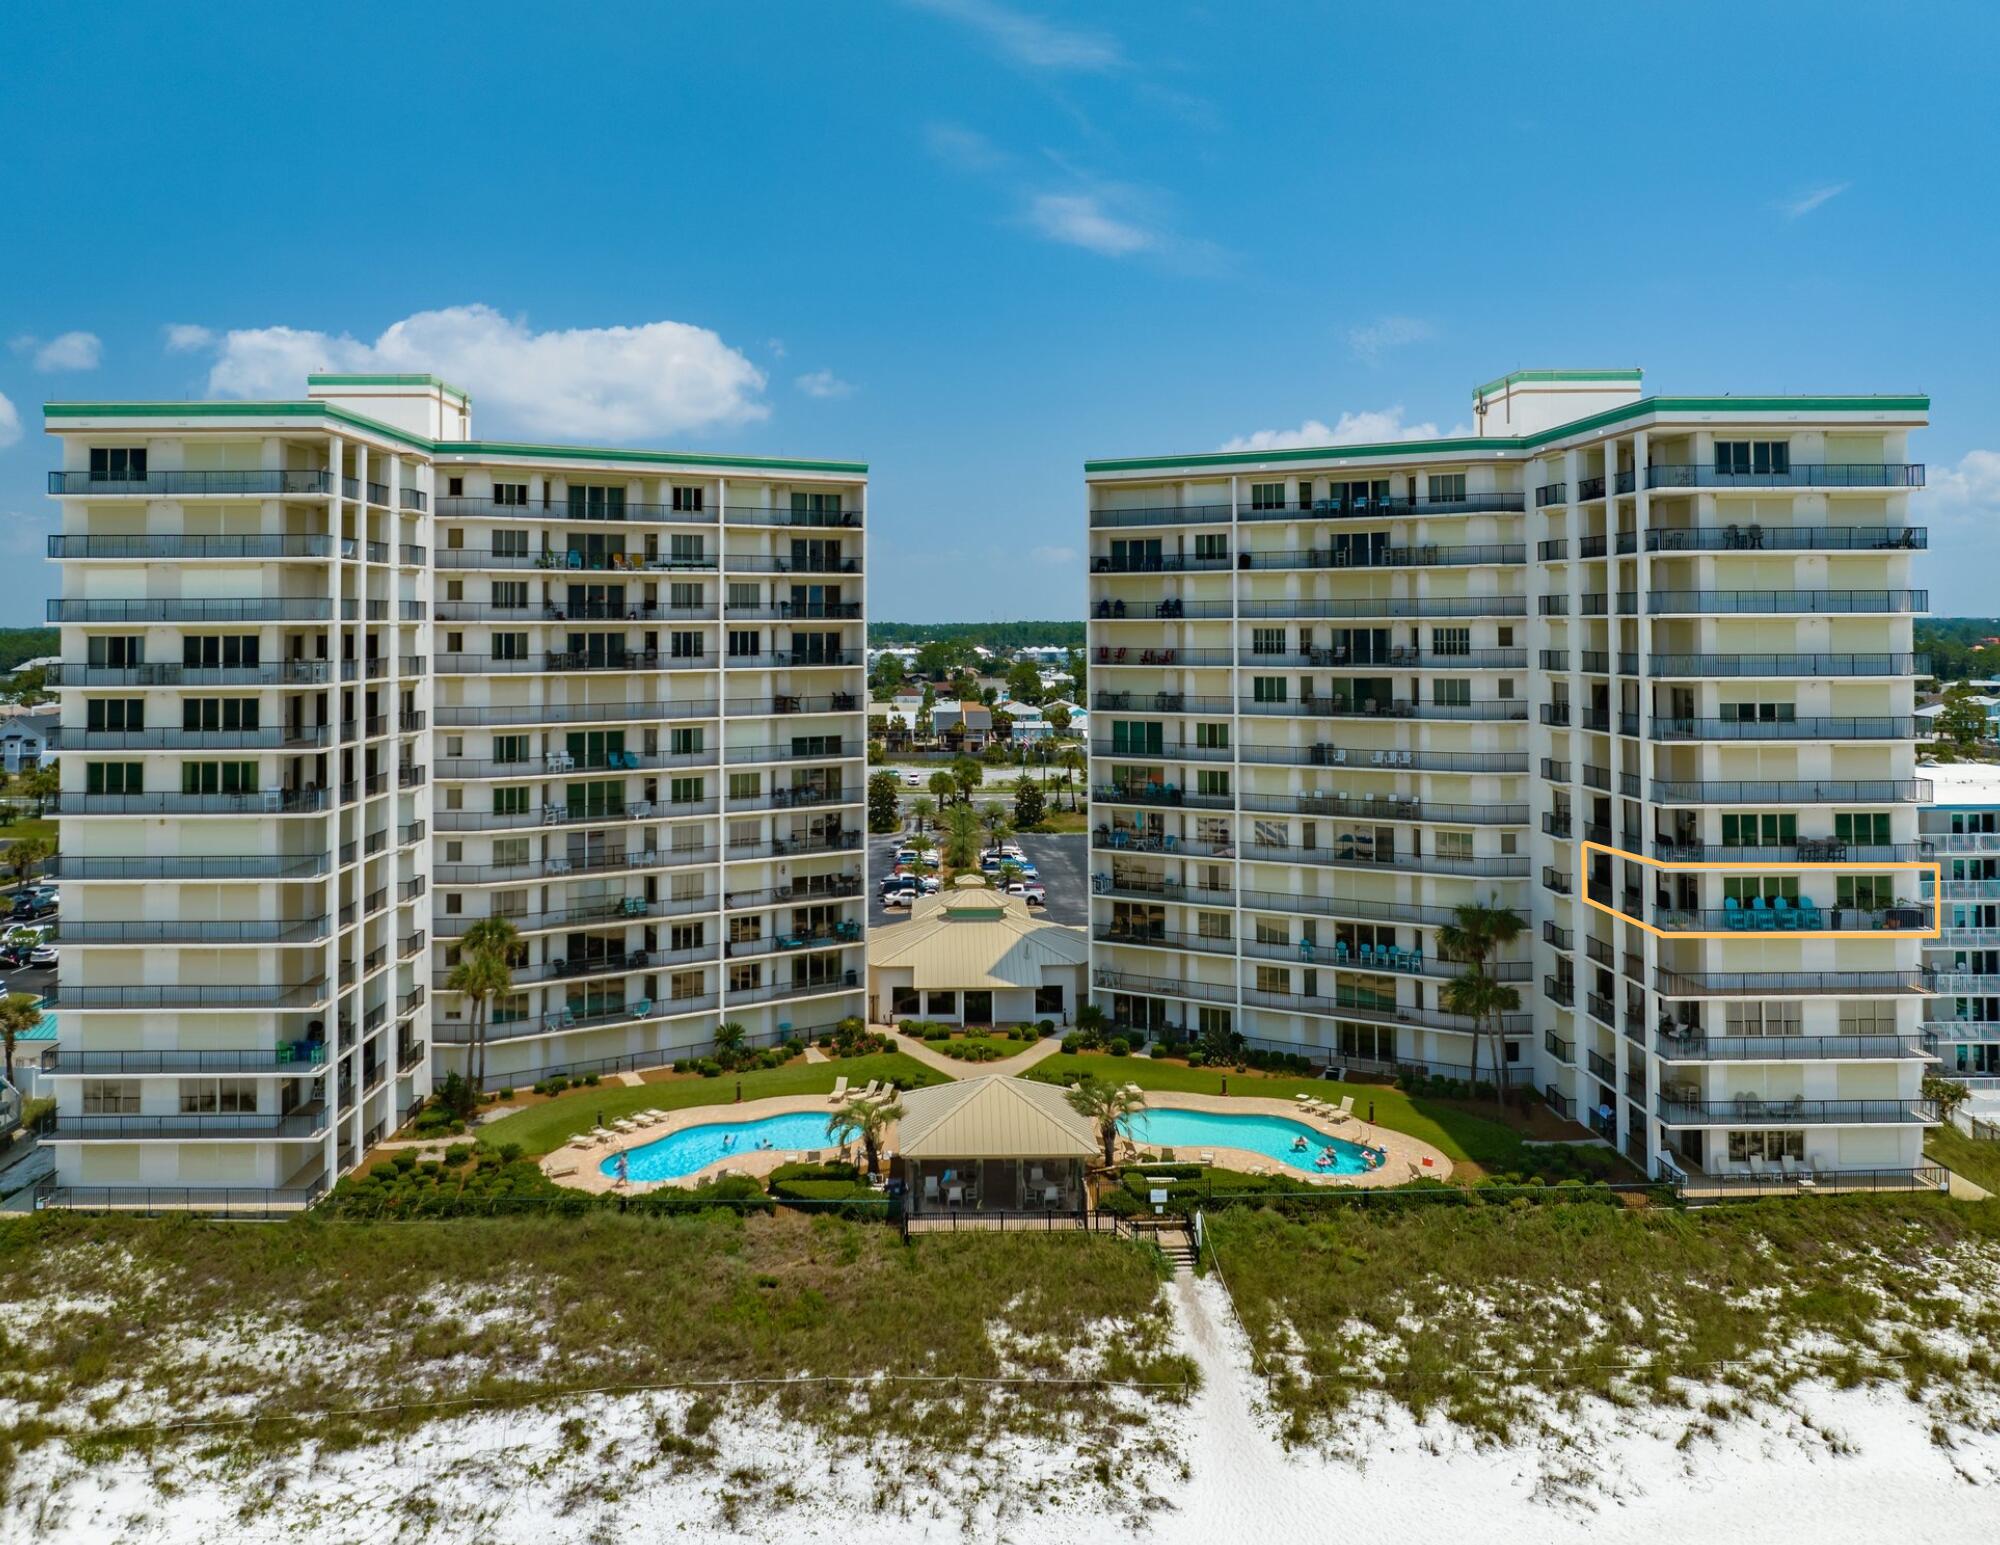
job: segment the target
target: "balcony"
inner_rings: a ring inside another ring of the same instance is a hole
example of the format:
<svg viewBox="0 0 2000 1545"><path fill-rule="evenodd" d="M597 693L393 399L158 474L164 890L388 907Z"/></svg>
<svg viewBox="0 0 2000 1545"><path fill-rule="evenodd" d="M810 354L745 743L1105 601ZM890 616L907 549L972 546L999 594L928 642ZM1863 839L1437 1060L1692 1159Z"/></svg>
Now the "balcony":
<svg viewBox="0 0 2000 1545"><path fill-rule="evenodd" d="M1526 856L1451 857L1375 844L1369 837L1342 837L1326 848L1253 843L1244 844L1241 855L1246 861L1372 869L1399 869L1405 872L1499 878L1524 878L1530 871ZM1183 844L1184 849L1192 853L1194 844Z"/></svg>
<svg viewBox="0 0 2000 1545"><path fill-rule="evenodd" d="M857 575L862 572L862 558L851 555L798 556L728 552L722 555L723 566L726 572L764 574L834 574Z"/></svg>
<svg viewBox="0 0 2000 1545"><path fill-rule="evenodd" d="M1138 528L1174 525L1226 525L1232 522L1232 510L1229 504L1198 505L1090 511L1089 524L1094 529Z"/></svg>
<svg viewBox="0 0 2000 1545"><path fill-rule="evenodd" d="M1601 475L1594 477L1587 477L1578 479L1576 498L1578 502L1589 502L1603 499L1606 494L1606 479Z"/></svg>
<svg viewBox="0 0 2000 1545"><path fill-rule="evenodd" d="M245 469L196 471L157 471L138 478L115 479L84 471L54 471L49 474L48 491L51 495L100 497L139 496L158 498L189 496L206 497L252 495L284 497L325 495L334 492L332 473L326 469Z"/></svg>
<svg viewBox="0 0 2000 1545"><path fill-rule="evenodd" d="M1092 972L1093 986L1110 990L1151 994L1156 993L1214 1003L1234 1003L1236 996L1234 983L1211 983L1182 978L1164 978L1095 966Z"/></svg>
<svg viewBox="0 0 2000 1545"><path fill-rule="evenodd" d="M161 1075L233 1074L315 1078L332 1067L325 1042L302 1040L250 1048L222 1050L118 1050L86 1051L53 1049L44 1054L43 1071L54 1076Z"/></svg>
<svg viewBox="0 0 2000 1545"><path fill-rule="evenodd" d="M259 855L191 857L86 857L78 855L55 855L43 866L45 876L71 882L113 882L143 880L312 880L324 876L330 867L325 853L304 855Z"/></svg>
<svg viewBox="0 0 2000 1545"><path fill-rule="evenodd" d="M1665 933L1723 932L1765 935L1789 932L1823 932L1863 934L1926 930L1932 920L1930 906L1898 906L1871 910L1849 906L1826 906L1808 900L1780 907L1672 908L1656 906L1651 914L1655 925Z"/></svg>
<svg viewBox="0 0 2000 1545"><path fill-rule="evenodd" d="M1645 550L1654 553L1735 551L1920 551L1928 548L1927 528L1906 526L1768 526L1752 523L1742 526L1653 527L1645 532ZM1620 533L1620 553L1631 553L1635 540L1633 533Z"/></svg>
<svg viewBox="0 0 2000 1545"><path fill-rule="evenodd" d="M58 1114L55 1130L45 1140L54 1142L174 1139L205 1141L310 1141L324 1138L329 1124L328 1108L317 1100L286 1115L229 1112L170 1114Z"/></svg>
<svg viewBox="0 0 2000 1545"><path fill-rule="evenodd" d="M263 921L133 920L102 920L80 921L66 917L57 920L52 936L67 945L141 945L175 943L222 945L308 945L323 940L328 932L330 918L324 914L311 918Z"/></svg>
<svg viewBox="0 0 2000 1545"><path fill-rule="evenodd" d="M1324 741L1302 746L1279 746L1253 743L1241 745L1237 754L1244 763L1281 766L1343 767L1357 771L1407 771L1524 774L1530 769L1527 752L1445 752L1422 750L1345 748ZM1102 743L1093 743L1093 755L1140 761L1162 759L1164 751L1102 749ZM1203 748L1184 748L1183 760L1230 760L1226 748L1211 757Z"/></svg>
<svg viewBox="0 0 2000 1545"><path fill-rule="evenodd" d="M577 757L564 753L548 753L540 757L501 761L486 759L447 758L436 764L440 780L463 781L491 778L526 780L600 772L640 771L714 767L720 765L720 747L713 747L702 750L682 753L622 751Z"/></svg>
<svg viewBox="0 0 2000 1545"><path fill-rule="evenodd" d="M1297 892L1271 892L1246 888L1241 893L1241 905L1246 909L1343 920L1395 923L1428 926L1441 926L1455 922L1455 909L1448 907L1368 899L1352 899Z"/></svg>
<svg viewBox="0 0 2000 1545"><path fill-rule="evenodd" d="M719 807L716 800L669 802L637 801L574 809L553 803L516 811L438 811L435 817L437 829L446 832L511 830L551 827L589 826L644 822L715 814Z"/></svg>
<svg viewBox="0 0 2000 1545"><path fill-rule="evenodd" d="M536 605L505 605L457 600L440 601L437 606L437 621L506 623L521 627L542 625L601 622L695 622L716 620L717 610L713 604L677 606L635 598L616 602L579 600L573 602L551 598Z"/></svg>
<svg viewBox="0 0 2000 1545"><path fill-rule="evenodd" d="M857 759L864 755L864 746L858 742L850 746L840 737L821 737L803 736L806 744L731 746L725 748L725 763L730 766L793 761L809 761L826 762ZM817 745L812 742L822 740L827 743Z"/></svg>
<svg viewBox="0 0 2000 1545"><path fill-rule="evenodd" d="M1171 620L1228 618L1235 614L1229 601L1203 601L1191 602L1176 598L1133 598L1129 605L1129 620L1165 619ZM1095 620L1128 620L1128 601L1123 597L1115 599L1100 599L1094 606L1090 615Z"/></svg>
<svg viewBox="0 0 2000 1545"><path fill-rule="evenodd" d="M460 496L436 499L437 518L499 519L513 522L590 523L622 523L715 525L715 511L675 509L672 505L628 503L621 500L593 506L580 503L547 504L536 506L497 502L492 499Z"/></svg>
<svg viewBox="0 0 2000 1545"><path fill-rule="evenodd" d="M1161 927L1132 926L1113 923L1094 927L1091 937L1098 942L1144 948L1154 948L1233 956L1236 948L1234 938L1229 935L1214 936L1171 930Z"/></svg>
<svg viewBox="0 0 2000 1545"><path fill-rule="evenodd" d="M1520 699L1495 699L1454 704L1405 699L1351 699L1343 693L1329 696L1271 701L1243 698L1236 700L1236 711L1247 716L1295 715L1324 718L1389 719L1444 722L1527 722L1528 704ZM1229 699L1223 697L1220 708L1190 707L1187 712L1229 712ZM1198 705L1208 700L1190 699ZM1180 694L1160 694L1174 698Z"/></svg>
<svg viewBox="0 0 2000 1545"><path fill-rule="evenodd" d="M725 706L728 714L745 716L850 713L861 712L861 701L857 694L845 692L826 694L806 694L780 693L765 697L728 699Z"/></svg>
<svg viewBox="0 0 2000 1545"><path fill-rule="evenodd" d="M288 598L226 598L91 600L51 599L47 604L47 620L56 624L205 623L236 623L325 622L333 619L332 601L325 597L307 596Z"/></svg>
<svg viewBox="0 0 2000 1545"><path fill-rule="evenodd" d="M1247 988L1242 993L1243 1004L1372 1024L1399 1025L1469 1034L1487 1029L1490 1025L1469 1017L1410 1005L1387 1005L1348 1001L1338 997ZM1523 1035L1532 1031L1532 1015L1525 1013L1497 1015L1497 1027L1503 1035Z"/></svg>
<svg viewBox="0 0 2000 1545"><path fill-rule="evenodd" d="M1930 675L1931 663L1928 654L1893 653L1809 654L1668 653L1651 655L1647 663L1647 676L1654 678L1776 679L1781 678L1898 678Z"/></svg>
<svg viewBox="0 0 2000 1545"><path fill-rule="evenodd" d="M716 717L716 702L660 700L617 703L586 703L551 702L480 706L436 706L432 712L440 728L589 723L636 723Z"/></svg>
<svg viewBox="0 0 2000 1545"><path fill-rule="evenodd" d="M1935 1101L1920 1099L1833 1100L1743 1095L1723 1100L1679 1099L1662 1092L1654 1111L1667 1127L1781 1126L1799 1124L1827 1125L1938 1124L1941 1118Z"/></svg>
<svg viewBox="0 0 2000 1545"><path fill-rule="evenodd" d="M1708 996L1738 997L1820 995L1875 996L1926 995L1934 991L1930 974L1921 970L1702 972L1675 971L1663 967L1655 970L1654 988L1662 997L1678 999Z"/></svg>
<svg viewBox="0 0 2000 1545"><path fill-rule="evenodd" d="M726 522L731 525L818 529L860 529L864 515L859 510L832 508L794 508L729 505L724 511Z"/></svg>
<svg viewBox="0 0 2000 1545"><path fill-rule="evenodd" d="M320 685L332 679L328 661L290 660L236 667L200 668L171 663L145 664L129 667L93 667L79 662L65 662L49 667L47 679L51 685L86 687Z"/></svg>
<svg viewBox="0 0 2000 1545"><path fill-rule="evenodd" d="M1887 1060L1935 1060L1922 1036L1885 1034L1859 1035L1792 1035L1710 1036L1665 1032L1656 1038L1655 1051L1662 1061L1671 1063Z"/></svg>
<svg viewBox="0 0 2000 1545"><path fill-rule="evenodd" d="M1093 894L1168 903L1230 908L1236 905L1236 891L1229 889L1209 889L1152 876L1119 873L1111 874L1099 872L1091 876Z"/></svg>
<svg viewBox="0 0 2000 1545"><path fill-rule="evenodd" d="M1813 488L1907 489L1925 487L1925 464L1885 463L1797 464L1774 470L1738 470L1713 464L1654 464L1645 469L1646 488L1656 490L1698 489L1711 490Z"/></svg>
<svg viewBox="0 0 2000 1545"><path fill-rule="evenodd" d="M1135 806L1216 810L1235 809L1236 799L1231 794L1205 794L1180 788L1170 783L1162 785L1113 782L1094 786L1092 799L1103 803Z"/></svg>
<svg viewBox="0 0 2000 1545"><path fill-rule="evenodd" d="M329 746L332 737L329 725L230 729L170 729L96 730L74 725L60 726L49 736L49 745L60 750L99 752L142 750L263 750L302 751Z"/></svg>
<svg viewBox="0 0 2000 1545"><path fill-rule="evenodd" d="M1929 803L1934 785L1924 779L1739 781L1735 780L1679 781L1655 779L1651 785L1651 798L1657 804L1675 806L1715 804L1866 804Z"/></svg>
<svg viewBox="0 0 2000 1545"><path fill-rule="evenodd" d="M242 794L95 794L67 791L48 797L49 813L66 816L135 815L306 815L322 813L328 805L328 791L323 789L271 790Z"/></svg>
<svg viewBox="0 0 2000 1545"><path fill-rule="evenodd" d="M237 536L138 535L52 535L47 540L47 557L63 561L90 560L134 561L149 560L190 561L208 559L243 560L326 559L334 554L333 538L326 534L252 534Z"/></svg>
<svg viewBox="0 0 2000 1545"><path fill-rule="evenodd" d="M1786 740L1842 741L1914 740L1919 737L1918 721L1912 717L1811 717L1782 720L1729 720L1710 718L1666 718L1655 716L1648 721L1649 738L1660 741L1763 741Z"/></svg>
<svg viewBox="0 0 2000 1545"><path fill-rule="evenodd" d="M754 987L728 990L727 999L731 1006L757 1004L855 991L860 987L860 972L850 969L826 977L767 983Z"/></svg>
<svg viewBox="0 0 2000 1545"><path fill-rule="evenodd" d="M1443 619L1527 616L1525 595L1494 595L1448 598L1381 597L1337 600L1294 599L1286 600L1241 600L1235 613L1242 618L1329 619ZM1229 615L1226 609L1216 615Z"/></svg>
<svg viewBox="0 0 2000 1545"><path fill-rule="evenodd" d="M720 851L713 845L701 847L609 851L590 854L550 856L517 864L438 864L434 878L439 885L458 886L530 882L609 873L666 869L716 863Z"/></svg>
<svg viewBox="0 0 2000 1545"><path fill-rule="evenodd" d="M1238 509L1237 519L1242 522L1309 522L1338 519L1374 519L1413 516L1435 517L1484 513L1522 513L1526 508L1526 496L1519 492L1477 492L1455 499L1415 499L1392 497L1345 497L1315 500L1308 509L1283 506Z"/></svg>
<svg viewBox="0 0 2000 1545"><path fill-rule="evenodd" d="M1369 569L1456 566L1518 565L1527 561L1524 543L1466 544L1446 546L1430 543L1374 547L1246 551L1239 555L1239 566L1251 570Z"/></svg>
<svg viewBox="0 0 2000 1545"><path fill-rule="evenodd" d="M1534 501L1537 508L1544 508L1548 506L1567 502L1567 485L1561 482L1539 485L1535 490Z"/></svg>
<svg viewBox="0 0 2000 1545"><path fill-rule="evenodd" d="M865 665L866 657L862 650L802 651L730 654L709 666L717 664L730 669L784 670L805 669L850 668Z"/></svg>
<svg viewBox="0 0 2000 1545"><path fill-rule="evenodd" d="M1652 590L1646 596L1646 615L1825 615L1896 614L1928 611L1929 603L1927 590ZM1631 615L1630 592L1620 592L1620 615Z"/></svg>
<svg viewBox="0 0 2000 1545"><path fill-rule="evenodd" d="M1543 996L1550 1001L1565 1007L1573 1007L1575 1000L1575 984L1573 979L1566 979L1553 975L1544 975L1542 983ZM1563 1048L1558 1059L1567 1062L1572 1060L1570 1044L1566 1042L1558 1042L1552 1032L1548 1033L1551 1052L1559 1045Z"/></svg>
<svg viewBox="0 0 2000 1545"><path fill-rule="evenodd" d="M322 979L291 985L279 983L130 986L63 985L60 1005L65 1010L205 1009L262 1011L279 1010L307 1010L322 1006L327 998L327 981Z"/></svg>
<svg viewBox="0 0 2000 1545"><path fill-rule="evenodd" d="M1245 811L1331 817L1369 823L1384 821L1462 825L1526 825L1530 815L1526 804L1449 802L1391 795L1351 795L1344 791L1328 793L1314 792L1280 796L1242 793L1236 803Z"/></svg>
<svg viewBox="0 0 2000 1545"><path fill-rule="evenodd" d="M732 601L726 603L726 615L731 619L798 620L859 620L863 610L861 602L816 601L740 603Z"/></svg>

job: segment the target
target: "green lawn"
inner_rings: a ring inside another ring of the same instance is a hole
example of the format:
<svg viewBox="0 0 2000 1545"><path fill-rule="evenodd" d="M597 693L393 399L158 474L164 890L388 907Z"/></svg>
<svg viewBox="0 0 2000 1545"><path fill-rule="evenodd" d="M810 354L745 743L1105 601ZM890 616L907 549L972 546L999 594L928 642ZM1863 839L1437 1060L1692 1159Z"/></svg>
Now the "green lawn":
<svg viewBox="0 0 2000 1545"><path fill-rule="evenodd" d="M615 1081L568 1092L479 1128L479 1141L490 1147L517 1142L527 1156L540 1156L561 1147L570 1137L600 1124L645 1108L672 1109L733 1102L739 1077L727 1073L715 1079L691 1077L631 1087ZM856 1091L873 1079L894 1079L909 1088L944 1081L944 1076L900 1052L818 1063L797 1059L783 1067L744 1074L739 1079L745 1101L776 1096L831 1092L837 1078L845 1076Z"/></svg>
<svg viewBox="0 0 2000 1545"><path fill-rule="evenodd" d="M1376 1124L1431 1144L1459 1165L1469 1165L1487 1173L1531 1169L1534 1162L1519 1133L1503 1122L1461 1108L1455 1103L1415 1098L1389 1085L1355 1084L1311 1078L1216 1071L1138 1057L1113 1058L1107 1054L1056 1053L1036 1065L1026 1076L1060 1084L1071 1074L1093 1074L1103 1080L1137 1084L1143 1088L1213 1094L1229 1093L1286 1100L1303 1091L1334 1103L1352 1094L1357 1117L1365 1118L1372 1102ZM1480 1175L1461 1170L1455 1179L1477 1179Z"/></svg>
<svg viewBox="0 0 2000 1545"><path fill-rule="evenodd" d="M2000 1196L2000 1142L1974 1140L1949 1124L1933 1129L1925 1143L1926 1158L1951 1170L1972 1182Z"/></svg>

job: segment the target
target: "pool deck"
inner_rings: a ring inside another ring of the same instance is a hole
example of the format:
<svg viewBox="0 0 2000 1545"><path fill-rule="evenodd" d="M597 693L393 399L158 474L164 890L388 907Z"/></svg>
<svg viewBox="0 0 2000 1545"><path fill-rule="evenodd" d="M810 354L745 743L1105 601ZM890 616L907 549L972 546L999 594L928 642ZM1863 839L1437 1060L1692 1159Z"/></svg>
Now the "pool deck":
<svg viewBox="0 0 2000 1545"><path fill-rule="evenodd" d="M1401 1185L1415 1178L1449 1179L1453 1164L1439 1149L1405 1134L1365 1122L1365 1102L1357 1114L1341 1124L1306 1112L1290 1099L1212 1095L1177 1091L1152 1091L1147 1100L1148 1109L1197 1111L1225 1115L1261 1115L1281 1117L1331 1138L1386 1151L1388 1160L1376 1169L1359 1173L1333 1174L1296 1168L1258 1152L1219 1145L1173 1145L1174 1162L1197 1162L1203 1153L1213 1153L1216 1166L1247 1172L1261 1168L1268 1174L1295 1177L1306 1184L1369 1187ZM1151 1149L1140 1150L1128 1141L1121 1145L1121 1158Z"/></svg>
<svg viewBox="0 0 2000 1545"><path fill-rule="evenodd" d="M540 1159L542 1172L561 1185L593 1193L641 1194L666 1186L691 1187L729 1172L761 1178L793 1157L817 1151L825 1158L838 1157L838 1146L828 1141L817 1149L754 1149L730 1154L684 1176L623 1184L601 1171L602 1162L622 1150L631 1151L692 1127L753 1121L772 1116L802 1112L831 1114L837 1109L827 1094L776 1097L742 1102L693 1106L666 1112L662 1120L628 1133L617 1132L584 1145L565 1145Z"/></svg>

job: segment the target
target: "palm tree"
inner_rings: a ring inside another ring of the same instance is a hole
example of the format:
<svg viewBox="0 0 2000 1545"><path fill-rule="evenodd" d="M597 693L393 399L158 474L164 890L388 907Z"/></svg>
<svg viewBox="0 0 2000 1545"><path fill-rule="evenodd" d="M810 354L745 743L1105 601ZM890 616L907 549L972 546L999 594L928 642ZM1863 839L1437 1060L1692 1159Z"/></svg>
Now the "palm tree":
<svg viewBox="0 0 2000 1545"><path fill-rule="evenodd" d="M988 835L988 847L996 850L1008 835L1012 835L1013 823L1004 806L997 801L988 801L981 807L980 820Z"/></svg>
<svg viewBox="0 0 2000 1545"><path fill-rule="evenodd" d="M1061 758L1061 764L1065 773L1064 781L1070 792L1070 807L1073 812L1078 808L1076 792L1077 782L1087 769L1087 761L1080 747L1072 745L1064 748Z"/></svg>
<svg viewBox="0 0 2000 1545"><path fill-rule="evenodd" d="M982 765L972 756L961 754L954 759L950 771L960 802L969 802L973 790L981 786L983 775Z"/></svg>
<svg viewBox="0 0 2000 1545"><path fill-rule="evenodd" d="M961 870L977 868L981 834L979 818L969 805L960 803L951 807L945 822L944 852L946 860L954 869Z"/></svg>
<svg viewBox="0 0 2000 1545"><path fill-rule="evenodd" d="M471 1082L476 1093L483 1091L486 1046L485 1033L493 1000L513 991L512 970L520 944L518 930L506 917L490 916L473 923L462 937L460 962L446 982L447 988L473 996ZM469 985L453 986L456 977Z"/></svg>
<svg viewBox="0 0 2000 1545"><path fill-rule="evenodd" d="M936 800L929 795L918 795L910 801L910 812L914 822L916 835L922 837L937 814Z"/></svg>
<svg viewBox="0 0 2000 1545"><path fill-rule="evenodd" d="M1500 1015L1519 1010L1519 993L1491 979L1486 968L1497 949L1514 941L1526 926L1521 917L1493 898L1486 903L1466 903L1455 910L1453 921L1438 930L1439 951L1447 958L1461 963L1467 968L1445 988L1440 1001L1450 1012L1463 1013L1475 1021L1471 1082L1477 1083L1478 1026L1485 1025L1492 1039L1498 1097L1504 1106L1507 1091L1505 1054Z"/></svg>
<svg viewBox="0 0 2000 1545"><path fill-rule="evenodd" d="M25 994L8 994L0 997L0 1043L4 1043L4 1070L5 1082L11 1085L13 1081L15 1048L18 1036L35 1027L44 1015L42 1005L36 998Z"/></svg>
<svg viewBox="0 0 2000 1545"><path fill-rule="evenodd" d="M15 840L6 848L4 862L15 875L17 887L26 885L31 878L35 867L55 855L55 845L46 837L31 835Z"/></svg>
<svg viewBox="0 0 2000 1545"><path fill-rule="evenodd" d="M1095 1123L1103 1146L1105 1167L1110 1167L1115 1162L1115 1146L1120 1133L1120 1122L1145 1107L1145 1096L1136 1089L1103 1081L1086 1074L1066 1095L1072 1108Z"/></svg>
<svg viewBox="0 0 2000 1545"><path fill-rule="evenodd" d="M904 1108L893 1093L872 1100L856 1096L828 1119L828 1140L843 1146L857 1138L863 1145L866 1161L866 1173L871 1176L876 1172L881 1142L889 1126L904 1116Z"/></svg>
<svg viewBox="0 0 2000 1545"><path fill-rule="evenodd" d="M739 1022L729 1021L719 1025L715 1033L714 1042L718 1062L725 1067L733 1067L743 1047L747 1034L747 1028Z"/></svg>

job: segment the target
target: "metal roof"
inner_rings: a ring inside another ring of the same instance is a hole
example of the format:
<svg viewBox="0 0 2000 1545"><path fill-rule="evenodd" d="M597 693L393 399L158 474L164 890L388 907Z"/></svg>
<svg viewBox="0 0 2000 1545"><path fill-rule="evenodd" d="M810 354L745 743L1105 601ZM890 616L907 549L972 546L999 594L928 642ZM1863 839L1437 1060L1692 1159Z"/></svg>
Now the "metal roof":
<svg viewBox="0 0 2000 1545"><path fill-rule="evenodd" d="M950 890L918 899L910 922L890 930L870 930L869 967L912 968L914 988L956 990L1041 986L1047 967L1082 967L1088 960L1088 938L1083 929L1048 922L1030 915L1023 898L984 888Z"/></svg>
<svg viewBox="0 0 2000 1545"><path fill-rule="evenodd" d="M1066 1091L1057 1086L993 1075L912 1090L901 1098L906 1112L898 1124L898 1149L905 1158L932 1159L1091 1157L1100 1151L1094 1123L1070 1107Z"/></svg>

